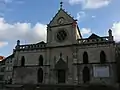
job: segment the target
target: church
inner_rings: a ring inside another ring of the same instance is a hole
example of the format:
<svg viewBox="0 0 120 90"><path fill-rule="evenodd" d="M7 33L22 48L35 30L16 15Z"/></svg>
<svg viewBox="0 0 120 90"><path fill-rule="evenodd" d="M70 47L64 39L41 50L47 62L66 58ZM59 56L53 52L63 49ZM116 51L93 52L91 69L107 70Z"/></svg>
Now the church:
<svg viewBox="0 0 120 90"><path fill-rule="evenodd" d="M83 85L87 85L93 83L99 83L107 85L117 85L117 71L115 53L115 43L114 39L112 35L112 31L110 28L108 31L108 35L106 36L100 36L93 33L87 38L83 38L82 36L76 20L67 13L62 7L62 2L60 8L56 14L47 26L47 40L46 42L42 41L38 43L33 44L21 45L20 40L17 41L17 44L13 52L14 58L13 64L14 63L12 75L12 80L11 84L6 85L6 87L11 89L12 90L17 90L15 89L24 90L22 89L27 90L24 88L29 88L29 90L38 90L43 87L45 88L49 87L49 89L54 90L58 90L53 88L56 87L64 86L63 87L67 86L71 87L76 85L80 86ZM44 90L48 90L46 89L41 89Z"/></svg>

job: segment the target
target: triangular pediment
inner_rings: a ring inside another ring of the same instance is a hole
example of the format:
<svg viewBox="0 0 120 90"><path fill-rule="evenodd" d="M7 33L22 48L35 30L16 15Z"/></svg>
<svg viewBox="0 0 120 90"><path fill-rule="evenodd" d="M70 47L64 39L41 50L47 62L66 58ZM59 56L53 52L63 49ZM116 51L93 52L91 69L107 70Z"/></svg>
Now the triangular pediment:
<svg viewBox="0 0 120 90"><path fill-rule="evenodd" d="M64 12L66 11L61 8L58 12L53 18L48 25L50 26L54 26L59 25L59 22L58 22L61 17L64 18L64 23L62 24L66 24L73 23L73 21L76 21L72 18L74 17L72 17L66 12Z"/></svg>
<svg viewBox="0 0 120 90"><path fill-rule="evenodd" d="M65 62L61 57L57 63L56 62L55 69L59 70L57 69L66 69L64 70L68 69L66 62Z"/></svg>
<svg viewBox="0 0 120 90"><path fill-rule="evenodd" d="M96 39L101 38L101 37L93 33L87 38L90 39Z"/></svg>

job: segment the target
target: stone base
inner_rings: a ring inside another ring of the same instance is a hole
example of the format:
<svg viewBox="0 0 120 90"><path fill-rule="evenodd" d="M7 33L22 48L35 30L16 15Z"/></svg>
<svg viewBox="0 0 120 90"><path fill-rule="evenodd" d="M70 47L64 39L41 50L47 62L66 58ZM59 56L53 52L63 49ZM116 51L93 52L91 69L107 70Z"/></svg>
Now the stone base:
<svg viewBox="0 0 120 90"><path fill-rule="evenodd" d="M23 85L19 85L15 84L17 85L13 84L15 85L5 85L6 90L119 90L116 88L111 86L99 85L95 85L91 84L93 85L88 84L80 85L72 85L58 84L52 85L48 84L50 85L46 84L40 84L34 85L36 84L32 85L34 84L29 85L31 84L27 85L29 84Z"/></svg>

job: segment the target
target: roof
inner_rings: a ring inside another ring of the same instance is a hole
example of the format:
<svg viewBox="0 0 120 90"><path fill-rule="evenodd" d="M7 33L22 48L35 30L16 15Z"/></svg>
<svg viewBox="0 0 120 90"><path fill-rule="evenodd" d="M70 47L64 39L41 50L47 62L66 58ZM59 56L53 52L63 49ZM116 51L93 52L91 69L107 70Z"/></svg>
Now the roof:
<svg viewBox="0 0 120 90"><path fill-rule="evenodd" d="M14 54L12 54L7 57L3 59L6 60L9 58L13 58L14 56Z"/></svg>
<svg viewBox="0 0 120 90"><path fill-rule="evenodd" d="M52 26L50 27L55 26L59 26L61 24L58 24L58 21L61 17L65 19L64 25L73 24L74 22L78 23L76 21L78 20L75 19L62 8L60 8L56 14L52 19L48 25L48 26ZM81 38L82 38L82 36L79 29L78 25L76 23L78 31L78 32Z"/></svg>
<svg viewBox="0 0 120 90"><path fill-rule="evenodd" d="M87 38L90 39L94 39L101 38L101 37L93 33Z"/></svg>
<svg viewBox="0 0 120 90"><path fill-rule="evenodd" d="M64 9L60 8L56 14L52 19L48 25L51 26L56 17L59 17L59 13L60 15L62 12L62 16L64 14L66 16L72 21L75 21L73 17L71 16L69 16L71 15L67 13Z"/></svg>
<svg viewBox="0 0 120 90"><path fill-rule="evenodd" d="M40 42L36 44L47 44L43 41Z"/></svg>

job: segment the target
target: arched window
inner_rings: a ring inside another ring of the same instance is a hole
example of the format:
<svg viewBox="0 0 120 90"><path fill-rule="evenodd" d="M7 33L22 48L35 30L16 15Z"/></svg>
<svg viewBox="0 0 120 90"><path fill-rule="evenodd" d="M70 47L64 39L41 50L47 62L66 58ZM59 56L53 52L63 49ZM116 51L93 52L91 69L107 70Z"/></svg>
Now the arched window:
<svg viewBox="0 0 120 90"><path fill-rule="evenodd" d="M38 79L37 78L38 82L38 83L42 83L43 81L43 69L41 68L38 69L37 77Z"/></svg>
<svg viewBox="0 0 120 90"><path fill-rule="evenodd" d="M87 52L84 52L83 55L83 62L84 64L88 64L89 63L88 60L88 56Z"/></svg>
<svg viewBox="0 0 120 90"><path fill-rule="evenodd" d="M25 58L26 57L22 56L21 61L21 66L25 66Z"/></svg>
<svg viewBox="0 0 120 90"><path fill-rule="evenodd" d="M106 62L106 56L104 51L101 51L100 54L100 63L103 64Z"/></svg>
<svg viewBox="0 0 120 90"><path fill-rule="evenodd" d="M39 66L43 66L43 57L44 56L40 55L39 60Z"/></svg>

